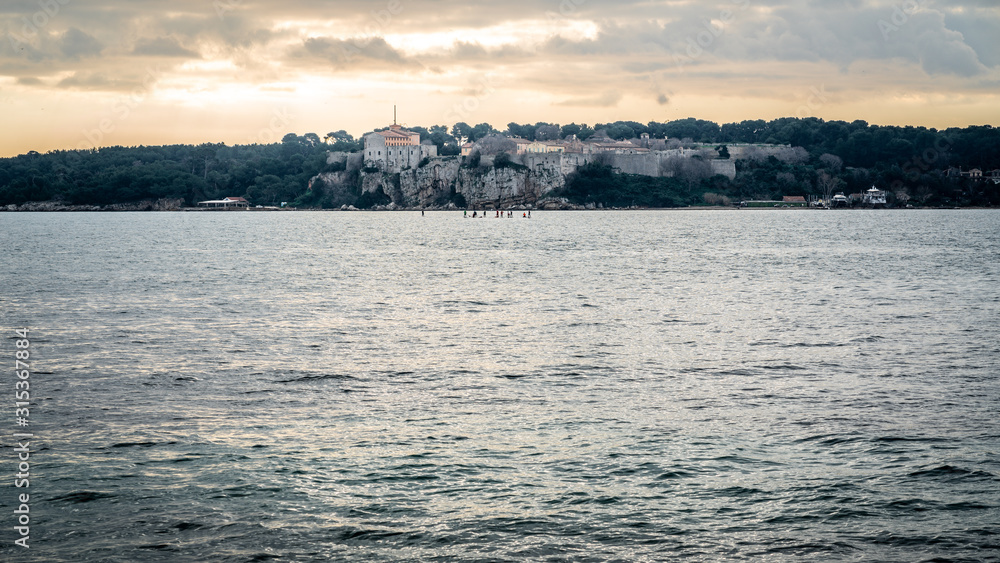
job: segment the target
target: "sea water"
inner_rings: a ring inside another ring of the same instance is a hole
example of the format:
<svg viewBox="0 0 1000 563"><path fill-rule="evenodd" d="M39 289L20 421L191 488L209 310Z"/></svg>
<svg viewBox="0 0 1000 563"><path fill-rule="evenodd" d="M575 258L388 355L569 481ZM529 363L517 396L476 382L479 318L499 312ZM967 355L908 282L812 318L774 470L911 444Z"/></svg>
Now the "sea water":
<svg viewBox="0 0 1000 563"><path fill-rule="evenodd" d="M1 375L4 485L0 490L0 559L7 561L931 561L1000 561L1000 213L991 210L867 211L734 210L722 211L536 212L528 218L463 218L461 212L386 212L10 213L0 215L3 353L10 368ZM15 342L22 327L30 329L30 422L15 423ZM29 488L15 488L17 432L31 432ZM30 548L16 546L18 494L30 492Z"/></svg>

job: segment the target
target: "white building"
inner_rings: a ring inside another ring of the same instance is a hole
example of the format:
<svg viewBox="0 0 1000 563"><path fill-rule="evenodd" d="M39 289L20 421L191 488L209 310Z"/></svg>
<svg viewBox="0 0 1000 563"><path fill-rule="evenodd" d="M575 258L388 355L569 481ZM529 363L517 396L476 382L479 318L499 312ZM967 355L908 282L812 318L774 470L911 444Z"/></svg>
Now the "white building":
<svg viewBox="0 0 1000 563"><path fill-rule="evenodd" d="M234 208L249 208L249 202L244 198L231 196L220 200L210 200L197 202L199 207L218 208L225 208L229 209Z"/></svg>
<svg viewBox="0 0 1000 563"><path fill-rule="evenodd" d="M365 136L364 163L366 167L376 168L388 172L399 172L404 169L417 167L422 159L437 156L437 146L432 144L420 144L420 133L405 130L401 125L394 124L386 130L374 132Z"/></svg>
<svg viewBox="0 0 1000 563"><path fill-rule="evenodd" d="M873 186L863 194L863 203L871 205L885 205L887 202L886 192L878 189Z"/></svg>

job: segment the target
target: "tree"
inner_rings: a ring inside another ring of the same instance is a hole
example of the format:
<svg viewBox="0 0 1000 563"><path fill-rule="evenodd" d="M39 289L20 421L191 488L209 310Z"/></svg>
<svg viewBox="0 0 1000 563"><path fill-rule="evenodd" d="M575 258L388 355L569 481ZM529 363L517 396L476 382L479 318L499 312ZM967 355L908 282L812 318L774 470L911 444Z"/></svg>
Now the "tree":
<svg viewBox="0 0 1000 563"><path fill-rule="evenodd" d="M329 144L334 143L338 141L345 141L350 142L354 141L354 138L344 130L338 130L340 131L332 132L328 133L324 138L324 142Z"/></svg>
<svg viewBox="0 0 1000 563"><path fill-rule="evenodd" d="M410 126L407 130L414 132L419 133L421 142L429 139L430 132L427 128L420 126Z"/></svg>
<svg viewBox="0 0 1000 563"><path fill-rule="evenodd" d="M473 149L463 162L463 166L469 168L476 168L480 166L481 160L481 154L478 149Z"/></svg>
<svg viewBox="0 0 1000 563"><path fill-rule="evenodd" d="M500 168L509 167L513 165L513 163L510 154L507 152L499 152L494 159L494 168Z"/></svg>
<svg viewBox="0 0 1000 563"><path fill-rule="evenodd" d="M716 206L731 206L732 202L730 198L726 196L711 192L707 192L703 195L703 199L706 204Z"/></svg>
<svg viewBox="0 0 1000 563"><path fill-rule="evenodd" d="M693 118L687 118L685 119L672 121L666 124L662 131L668 137L684 139L689 138L696 142L714 142L718 140L719 134L719 126L715 123Z"/></svg>
<svg viewBox="0 0 1000 563"><path fill-rule="evenodd" d="M254 203L261 204L273 204L277 202L278 195L281 190L283 182L281 178L275 175L265 175L256 178L253 185L249 187L244 195L249 200Z"/></svg>
<svg viewBox="0 0 1000 563"><path fill-rule="evenodd" d="M490 135L479 140L476 144L478 151L482 154L489 155L493 155L504 152L516 152L516 143L509 138L498 135Z"/></svg>
<svg viewBox="0 0 1000 563"><path fill-rule="evenodd" d="M839 157L833 154L825 153L819 157L820 163L827 169L834 174L839 173L843 164L843 160Z"/></svg>
<svg viewBox="0 0 1000 563"><path fill-rule="evenodd" d="M204 163L203 172L203 179L207 180L210 162L214 159L216 152L215 146L206 143L198 146L195 152L198 158Z"/></svg>
<svg viewBox="0 0 1000 563"><path fill-rule="evenodd" d="M809 156L807 151L801 147L781 147L774 156L780 161L789 164L801 164L807 161Z"/></svg>
<svg viewBox="0 0 1000 563"><path fill-rule="evenodd" d="M511 122L507 124L507 134L512 137L521 138L530 140L535 138L535 126L528 124L518 124L515 122Z"/></svg>
<svg viewBox="0 0 1000 563"><path fill-rule="evenodd" d="M540 141L551 141L560 139L560 129L558 125L544 124L536 128L535 133L535 140Z"/></svg>
<svg viewBox="0 0 1000 563"><path fill-rule="evenodd" d="M817 188L823 195L825 201L829 204L835 192L841 191L842 186L844 182L838 178L824 171L819 174L817 181Z"/></svg>
<svg viewBox="0 0 1000 563"><path fill-rule="evenodd" d="M617 140L624 140L633 138L637 136L636 130L628 124L621 122L617 122L615 123L606 125L606 134L611 138Z"/></svg>
<svg viewBox="0 0 1000 563"><path fill-rule="evenodd" d="M576 135L577 138L582 141L587 139L594 135L594 130L586 124L579 125L572 123L561 127L560 134L562 138L566 138L572 135Z"/></svg>
<svg viewBox="0 0 1000 563"><path fill-rule="evenodd" d="M475 142L487 136L499 133L488 123L481 123L473 127L468 136L471 141Z"/></svg>
<svg viewBox="0 0 1000 563"><path fill-rule="evenodd" d="M316 147L320 145L321 141L318 135L314 133L306 133L303 137L304 142L310 147Z"/></svg>
<svg viewBox="0 0 1000 563"><path fill-rule="evenodd" d="M453 125L451 134L457 139L469 139L472 133L473 129L471 126L464 122L459 122Z"/></svg>
<svg viewBox="0 0 1000 563"><path fill-rule="evenodd" d="M669 136L664 148L701 144L727 148L731 144L786 140L803 146L763 150L745 149L744 158L736 159L737 177L729 182L718 181L715 176L696 181L701 174L681 167L673 172L689 182L674 181L686 189L678 201L701 204L705 191L728 197L772 196L784 178L785 185L819 195L823 190L818 176L823 172L842 182L836 189L853 192L862 191L875 184L894 193L897 202L905 202L896 192L910 194L912 204L1000 206L1000 187L990 182L963 181L943 174L948 167L979 168L985 171L1000 168L1000 128L980 126L939 130L922 127L873 126L863 121L830 121L789 118L744 121L721 125L690 118L663 123L623 121L602 125L603 132L624 139L646 132L658 139ZM363 142L342 130L333 130L321 139L313 133L284 135L279 143L229 146L219 143L131 147L105 147L89 150L34 152L0 160L0 205L52 199L81 204L126 203L148 198L179 197L189 203L255 191L265 198L262 202L299 201L309 205L329 205L335 199L325 187L308 196L308 182L317 174L343 168L343 159L336 166L327 165L327 151L360 152ZM425 142L434 142L440 155L459 154L459 143L444 125L419 129ZM543 128L539 138L556 138L546 122L529 125L508 124L508 132L535 139L535 131ZM461 122L452 129L481 141L496 132L487 123L473 127ZM588 139L596 133L589 125L572 123L558 129L557 135ZM632 179L612 182L617 188L659 190L658 184ZM345 203L361 194L346 179L336 199ZM655 201L637 192L622 193L616 201ZM496 152L513 151L508 144L498 144ZM714 153L696 166L705 167Z"/></svg>

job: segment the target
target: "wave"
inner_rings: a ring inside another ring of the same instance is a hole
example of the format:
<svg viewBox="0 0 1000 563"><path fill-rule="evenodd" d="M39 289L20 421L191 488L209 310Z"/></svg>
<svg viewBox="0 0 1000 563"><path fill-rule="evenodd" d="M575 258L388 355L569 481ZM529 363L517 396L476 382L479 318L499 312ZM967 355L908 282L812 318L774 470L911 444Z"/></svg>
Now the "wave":
<svg viewBox="0 0 1000 563"><path fill-rule="evenodd" d="M950 465L942 465L936 467L915 471L908 474L909 477L924 478L941 479L950 481L970 479L975 480L996 480L997 476L991 473L980 470L967 469Z"/></svg>
<svg viewBox="0 0 1000 563"><path fill-rule="evenodd" d="M113 494L95 491L78 491L54 497L49 500L55 502L84 503L102 499L106 499L117 498Z"/></svg>
<svg viewBox="0 0 1000 563"><path fill-rule="evenodd" d="M124 442L120 443L117 443L110 446L112 448L119 448L142 447L150 447L155 446L160 444L157 442ZM173 444L177 442L167 442L167 444Z"/></svg>
<svg viewBox="0 0 1000 563"><path fill-rule="evenodd" d="M294 377L286 379L277 380L276 383L288 383L311 382L330 380L352 380L357 378L352 376L341 374L311 374L298 377Z"/></svg>

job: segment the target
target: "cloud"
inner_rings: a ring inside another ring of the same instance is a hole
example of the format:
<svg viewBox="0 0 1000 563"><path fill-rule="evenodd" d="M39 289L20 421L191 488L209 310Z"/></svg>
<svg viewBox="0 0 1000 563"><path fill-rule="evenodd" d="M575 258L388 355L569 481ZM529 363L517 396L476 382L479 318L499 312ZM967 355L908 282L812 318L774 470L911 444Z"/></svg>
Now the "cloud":
<svg viewBox="0 0 1000 563"><path fill-rule="evenodd" d="M563 106L594 107L615 107L621 100L624 96L620 91L614 90L608 90L596 96L577 98L557 103Z"/></svg>
<svg viewBox="0 0 1000 563"><path fill-rule="evenodd" d="M74 88L90 90L105 90L118 89L114 80L101 73L82 73L76 73L59 81L57 86L61 88Z"/></svg>
<svg viewBox="0 0 1000 563"><path fill-rule="evenodd" d="M163 70L155 67L147 67L144 72L133 68L126 72L109 76L106 72L98 71L93 72L85 71L76 72L58 81L54 87L64 89L86 91L113 92L148 91L160 77Z"/></svg>
<svg viewBox="0 0 1000 563"><path fill-rule="evenodd" d="M998 45L997 34L1000 29L1000 12L996 8L995 2L990 1L989 8L975 8L945 13L945 21L948 28L961 34L962 38L973 50L979 59L985 66L993 68L1000 66L1000 49Z"/></svg>
<svg viewBox="0 0 1000 563"><path fill-rule="evenodd" d="M965 40L963 34L946 28L944 15L939 13L919 13L914 15L909 25L913 27L913 33L907 34L923 68L930 75L949 74L968 77L985 74L988 70L980 61L977 53Z"/></svg>
<svg viewBox="0 0 1000 563"><path fill-rule="evenodd" d="M351 68L369 70L412 67L420 64L403 55L380 37L342 39L327 37L310 37L302 41L301 45L292 49L289 57L293 59L319 61L332 64L332 68L341 69Z"/></svg>
<svg viewBox="0 0 1000 563"><path fill-rule="evenodd" d="M81 99L98 100L107 91L122 92L145 84L139 69L163 65L150 95L171 107L234 107L239 103L282 103L279 92L305 99L320 91L331 108L347 100L357 115L371 103L389 103L401 92L439 119L446 109L472 95L482 103L473 119L490 120L504 108L517 113L504 119L602 121L608 108L632 118L643 112L660 121L696 106L726 116L704 115L708 119L751 118L767 104L791 116L807 97L810 87L826 86L831 95L821 111L823 117L849 118L866 104L901 99L918 123L929 113L952 115L944 100L967 99L966 106L984 108L997 99L990 86L1000 81L1000 15L995 0L916 0L917 10L910 0L568 0L510 0L500 3L447 0L366 0L254 2L247 0L90 0L60 5L58 13L39 16L40 0L12 0L0 6L0 79L17 89L75 104ZM489 97L480 99L468 88L486 76L497 79ZM895 28L884 34L879 22L888 22Z"/></svg>
<svg viewBox="0 0 1000 563"><path fill-rule="evenodd" d="M140 39L132 50L132 54L157 57L171 57L200 58L199 54L193 51L183 48L175 38L169 37L160 37L152 39Z"/></svg>
<svg viewBox="0 0 1000 563"><path fill-rule="evenodd" d="M895 9L892 0L794 0L777 3L765 0L724 0L712 2L623 0L565 0L541 5L527 0L472 5L456 0L399 0L398 7L355 0L319 5L310 0L286 0L280 3L252 3L241 0L176 0L150 0L140 3L106 0L92 0L50 18L45 31L60 34L55 53L37 40L30 41L33 59L37 63L54 56L76 62L122 52L140 57L228 58L242 65L290 63L310 72L420 67L420 60L445 72L469 64L505 63L518 73L518 66L546 62L552 65L581 64L591 59L615 60L621 70L637 75L676 70L675 56L690 57L690 66L775 61L799 61L834 64L843 69L864 60L908 60L932 75L974 76L996 68L1000 61L995 39L1000 21L989 0L966 0L947 4L933 0L920 0L920 7L888 42L877 27L880 20L892 21ZM30 2L19 2L0 18L0 29L15 29L38 8ZM429 37L452 34L450 43L439 38L418 53L421 35ZM483 41L482 32L492 33L489 43ZM531 36L529 30L537 28L541 35ZM88 70L79 64L72 70Z"/></svg>
<svg viewBox="0 0 1000 563"><path fill-rule="evenodd" d="M58 42L58 47L61 53L66 57L70 59L77 59L99 55L104 48L103 44L92 36L74 27L70 27L62 36Z"/></svg>

